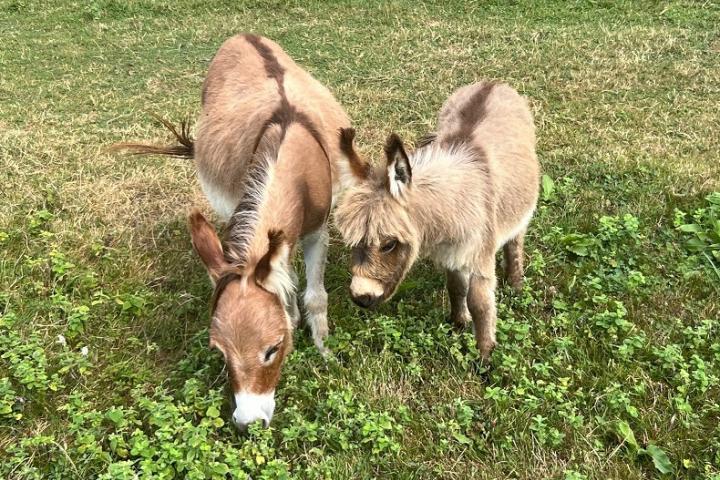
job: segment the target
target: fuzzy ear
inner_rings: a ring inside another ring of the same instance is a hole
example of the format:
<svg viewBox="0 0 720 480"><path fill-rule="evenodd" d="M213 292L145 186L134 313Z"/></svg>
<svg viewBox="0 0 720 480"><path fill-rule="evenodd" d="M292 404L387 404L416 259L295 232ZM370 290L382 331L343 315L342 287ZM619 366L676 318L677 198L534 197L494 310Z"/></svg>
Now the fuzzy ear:
<svg viewBox="0 0 720 480"><path fill-rule="evenodd" d="M281 231L274 231L272 230L268 232L268 251L260 260L255 268L255 280L257 284L266 290L281 296L284 300L288 293L294 289L294 283L291 276L289 266L290 247L285 241L285 234Z"/></svg>
<svg viewBox="0 0 720 480"><path fill-rule="evenodd" d="M204 264L213 284L217 281L223 271L229 267L229 263L225 259L221 243L214 228L198 210L193 210L188 217L189 228L193 247L201 259Z"/></svg>
<svg viewBox="0 0 720 480"><path fill-rule="evenodd" d="M385 145L385 151L387 162L388 188L390 193L396 198L400 197L403 193L405 189L409 187L412 179L412 173L408 157L405 151L402 141L398 135L393 133L388 138Z"/></svg>
<svg viewBox="0 0 720 480"><path fill-rule="evenodd" d="M372 171L371 165L361 159L354 148L354 140L356 132L354 128L341 128L339 131L339 143L342 154L347 158L351 173L356 180L364 181L369 177Z"/></svg>

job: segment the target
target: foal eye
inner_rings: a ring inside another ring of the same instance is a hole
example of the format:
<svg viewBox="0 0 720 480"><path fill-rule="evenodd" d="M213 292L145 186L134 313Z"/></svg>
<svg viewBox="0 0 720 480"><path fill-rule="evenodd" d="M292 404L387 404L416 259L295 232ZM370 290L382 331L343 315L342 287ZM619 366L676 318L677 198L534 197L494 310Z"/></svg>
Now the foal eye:
<svg viewBox="0 0 720 480"><path fill-rule="evenodd" d="M394 239L390 241L381 246L380 251L385 254L389 253L395 249L398 243L397 239Z"/></svg>
<svg viewBox="0 0 720 480"><path fill-rule="evenodd" d="M270 361L272 359L273 355L277 353L280 347L280 343L270 348L265 352L265 356L264 360L266 363Z"/></svg>

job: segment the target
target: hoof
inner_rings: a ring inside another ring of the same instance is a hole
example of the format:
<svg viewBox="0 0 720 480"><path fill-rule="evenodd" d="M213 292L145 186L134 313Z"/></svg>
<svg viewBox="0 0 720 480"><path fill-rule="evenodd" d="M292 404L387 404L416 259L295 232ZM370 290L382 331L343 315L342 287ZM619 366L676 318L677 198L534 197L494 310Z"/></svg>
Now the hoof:
<svg viewBox="0 0 720 480"><path fill-rule="evenodd" d="M459 332L465 331L468 327L468 326L472 324L472 319L468 311L463 314L459 315L453 315L451 314L448 318L448 322L452 324L454 329Z"/></svg>
<svg viewBox="0 0 720 480"><path fill-rule="evenodd" d="M524 278L522 276L518 277L512 277L508 278L507 282L511 288L515 293L521 293L523 289L524 282Z"/></svg>
<svg viewBox="0 0 720 480"><path fill-rule="evenodd" d="M324 360L328 361L331 357L332 359L332 354L330 350L326 347L322 346L323 347L318 347L318 351Z"/></svg>
<svg viewBox="0 0 720 480"><path fill-rule="evenodd" d="M484 363L489 363L492 352L496 346L496 342L493 340L483 340L478 342L477 347L480 353L481 358Z"/></svg>

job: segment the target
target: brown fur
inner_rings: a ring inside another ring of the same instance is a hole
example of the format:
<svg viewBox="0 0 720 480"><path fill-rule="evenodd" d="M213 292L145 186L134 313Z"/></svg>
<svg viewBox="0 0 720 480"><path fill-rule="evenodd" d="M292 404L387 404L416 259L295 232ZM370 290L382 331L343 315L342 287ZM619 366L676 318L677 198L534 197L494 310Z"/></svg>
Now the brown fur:
<svg viewBox="0 0 720 480"><path fill-rule="evenodd" d="M385 148L387 161L385 169L377 169L367 178L358 177L359 184L344 193L335 213L336 224L346 241L356 249L352 263L353 280L351 290L357 303L368 306L390 298L418 256L427 255L446 270L453 322L460 327L472 317L475 327L477 345L484 357L488 357L495 343L494 256L497 250L504 246L508 279L515 288L520 288L522 277L522 238L537 201L539 178L539 167L535 153L535 132L531 114L526 101L509 86L492 82L481 82L458 89L445 103L440 112L436 133L421 141L418 149L408 159L398 138L391 135ZM398 240L393 249L383 253L383 245L392 246L391 240Z"/></svg>
<svg viewBox="0 0 720 480"><path fill-rule="evenodd" d="M213 227L198 213L190 214L190 229L194 247L205 265L215 286L212 305L211 345L223 351L234 390L263 395L274 389L279 377L280 367L292 344L292 331L299 315L295 294L295 279L291 259L299 242L314 251L313 278L309 278L305 301L315 343L324 352L323 340L327 333L327 295L322 284L327 243L326 224L333 198L340 190L340 163L347 161L340 147L336 132L350 127L348 117L329 91L298 65L272 40L251 34L233 36L221 46L211 63L202 90L202 110L194 142L190 137L187 124L182 125L180 132L167 122L161 120L181 145L161 147L138 144L118 145L139 154L161 154L194 157L200 182L213 207L220 216L228 221L224 243L220 241ZM263 364L263 352L270 352L278 338L284 342L271 365Z"/></svg>
<svg viewBox="0 0 720 480"><path fill-rule="evenodd" d="M425 147L430 145L437 140L437 134L434 132L429 132L418 139L415 143L415 148L417 149Z"/></svg>
<svg viewBox="0 0 720 480"><path fill-rule="evenodd" d="M349 128L349 120L330 92L296 64L277 44L268 39L250 35L239 35L226 41L212 62L204 86L206 98L196 144L198 171L202 182L220 191L232 204L237 203L244 193L242 178L253 163L253 158L263 137L272 125L281 125L280 139L284 139L290 124L301 125L321 149L320 157L301 160L314 169L326 169L328 161L322 151L329 157L330 173L334 190L339 191L338 163L346 161L340 150L336 132L341 128Z"/></svg>
<svg viewBox="0 0 720 480"><path fill-rule="evenodd" d="M193 158L194 154L194 142L190 134L190 124L189 120L182 120L180 124L180 131L170 122L156 114L151 112L150 115L158 121L172 133L177 143L176 145L161 146L132 142L122 142L111 145L110 150L115 151L125 151L132 155L163 155L184 158Z"/></svg>
<svg viewBox="0 0 720 480"><path fill-rule="evenodd" d="M352 174L356 177L364 180L368 178L372 172L370 165L362 161L360 157L356 152L354 148L354 140L356 132L353 128L346 128L344 129L340 129L340 150L348 159Z"/></svg>

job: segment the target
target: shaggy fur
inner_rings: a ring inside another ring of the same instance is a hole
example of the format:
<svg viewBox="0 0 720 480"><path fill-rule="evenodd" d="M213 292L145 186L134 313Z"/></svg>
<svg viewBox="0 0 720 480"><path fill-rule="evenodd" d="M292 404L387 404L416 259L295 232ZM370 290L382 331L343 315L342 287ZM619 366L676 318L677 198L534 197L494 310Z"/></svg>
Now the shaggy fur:
<svg viewBox="0 0 720 480"><path fill-rule="evenodd" d="M520 288L522 277L522 239L535 207L538 193L539 167L536 159L534 126L527 102L510 86L489 82L482 82L461 88L446 101L441 110L437 130L420 141L421 147L407 157L397 136L391 135L385 148L387 164L366 176L356 175L358 184L344 193L335 212L335 221L345 241L354 249L352 270L357 291L352 293L354 301L363 306L370 306L391 297L418 256L428 256L439 266L447 271L453 321L460 327L473 317L478 347L486 358L495 344L494 255L499 248L505 246L506 272L514 287ZM374 292L382 288L383 293L379 298ZM362 171L363 166L356 166L352 171Z"/></svg>

